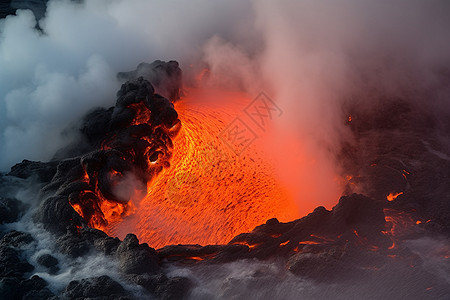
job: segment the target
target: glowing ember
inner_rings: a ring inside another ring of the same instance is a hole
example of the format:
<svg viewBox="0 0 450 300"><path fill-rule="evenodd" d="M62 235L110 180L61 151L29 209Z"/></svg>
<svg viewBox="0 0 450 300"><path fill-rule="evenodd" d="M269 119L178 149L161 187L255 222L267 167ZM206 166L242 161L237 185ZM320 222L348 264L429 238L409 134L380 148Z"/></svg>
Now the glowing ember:
<svg viewBox="0 0 450 300"><path fill-rule="evenodd" d="M288 244L290 242L288 239L288 241L281 243L280 242L280 246L284 246Z"/></svg>
<svg viewBox="0 0 450 300"><path fill-rule="evenodd" d="M232 244L237 245L244 245L249 247L249 249L253 249L261 244L250 244L246 242L236 242Z"/></svg>
<svg viewBox="0 0 450 300"><path fill-rule="evenodd" d="M398 196L403 194L403 192L400 192L396 193L391 193L388 195L386 197L388 201L392 201L396 199Z"/></svg>

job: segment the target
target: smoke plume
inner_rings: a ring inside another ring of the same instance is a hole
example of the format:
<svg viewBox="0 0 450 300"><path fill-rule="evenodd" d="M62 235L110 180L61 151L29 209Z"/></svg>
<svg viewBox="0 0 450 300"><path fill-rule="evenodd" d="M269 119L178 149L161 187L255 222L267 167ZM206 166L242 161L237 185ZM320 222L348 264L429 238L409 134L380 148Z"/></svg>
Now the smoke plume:
<svg viewBox="0 0 450 300"><path fill-rule="evenodd" d="M208 87L244 90L252 98L262 91L266 92L283 111L283 116L274 121L270 130L261 136L266 149L277 168L279 177L297 199L308 199L311 206L333 204L342 190L338 179L341 172L336 157L343 141L351 142L351 137L345 125L348 115L344 108L357 104L370 110L379 95L388 99L402 98L416 103L418 94L423 95L440 86L443 74L448 77L450 54L449 20L450 6L446 1L359 1L353 0L327 1L189 1L101 1L76 2L64 1L49 1L45 16L37 22L30 11L19 10L16 16L9 16L0 22L0 171L23 159L49 160L58 148L72 140L75 134L67 128L76 127L76 121L93 107L113 105L119 84L115 77L117 72L135 68L138 63L158 59L180 61L187 86L195 84ZM420 106L442 111L448 107L444 100L449 88L433 93L433 99L420 100ZM210 75L199 84L194 78L206 66Z"/></svg>

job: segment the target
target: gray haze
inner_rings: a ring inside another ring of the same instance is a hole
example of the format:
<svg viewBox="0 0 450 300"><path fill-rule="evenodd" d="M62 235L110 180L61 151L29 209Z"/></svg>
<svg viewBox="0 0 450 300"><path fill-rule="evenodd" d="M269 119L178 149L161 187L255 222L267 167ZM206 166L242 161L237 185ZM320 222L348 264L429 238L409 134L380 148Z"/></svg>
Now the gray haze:
<svg viewBox="0 0 450 300"><path fill-rule="evenodd" d="M56 150L73 138L68 128L92 107L113 105L119 84L115 78L115 72L134 69L139 62L174 59L180 61L187 85L191 84L193 75L207 65L211 74L201 85L233 89L244 89L251 98L262 90L269 94L284 111L283 117L275 122L273 131L267 134L267 151L272 157L286 186L300 187L299 180L312 187L314 192L304 196L299 188L296 197L334 198L341 191L336 178L339 172L333 156L343 139L351 139L343 125L345 117L342 108L343 102L356 101L364 107L364 95L380 93L388 97L404 97L433 88L438 83L443 72L448 72L450 64L450 3L446 1L382 1L350 0L296 1L292 0L270 1L115 1L97 0L79 4L68 1L50 1L45 17L39 23L42 32L35 29L36 22L31 11L18 11L17 16L10 16L0 22L0 166L0 170L7 171L11 165L24 159L49 160ZM447 110L446 94L427 101ZM329 187L329 193L322 188L323 183Z"/></svg>

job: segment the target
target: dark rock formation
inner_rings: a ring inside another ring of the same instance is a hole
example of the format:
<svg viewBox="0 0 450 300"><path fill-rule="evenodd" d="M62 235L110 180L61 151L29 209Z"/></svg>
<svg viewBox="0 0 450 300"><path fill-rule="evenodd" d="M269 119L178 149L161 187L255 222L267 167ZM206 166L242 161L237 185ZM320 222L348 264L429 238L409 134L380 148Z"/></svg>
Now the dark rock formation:
<svg viewBox="0 0 450 300"><path fill-rule="evenodd" d="M34 241L30 234L16 231L9 231L0 241L0 299L37 299L40 297L48 298L54 296L47 287L47 282L43 279L36 275L28 279L26 275L30 272L34 270L34 267L23 258L22 249Z"/></svg>
<svg viewBox="0 0 450 300"><path fill-rule="evenodd" d="M433 102L422 101L439 97L427 91L423 94L419 93L411 95L411 99L393 99L381 97L364 106L353 105L348 108L349 113L352 117L352 121L347 123L349 129L355 138L352 143L344 144L338 158L349 179L348 192L353 191L361 192L378 201L386 202L386 196L391 193L395 194L402 193L388 206L412 214L415 219L432 221L429 228L438 233L450 234L450 220L448 216L450 212L450 188L443 183L450 177L450 153L447 133L450 129L449 118L449 112L433 106ZM450 92L443 90L432 91L437 93L450 94ZM447 77L446 86L450 86Z"/></svg>
<svg viewBox="0 0 450 300"><path fill-rule="evenodd" d="M120 284L112 279L108 276L100 276L91 278L83 279L79 281L71 281L62 294L62 299L87 299L85 298L94 299L132 299L130 296Z"/></svg>
<svg viewBox="0 0 450 300"><path fill-rule="evenodd" d="M50 163L25 161L11 168L10 176L33 179L43 185L39 195L41 202L34 219L55 235L55 250L73 260L82 260L91 255L103 255L116 262L124 282L137 285L148 292L148 296L160 299L184 299L195 284L185 277L169 277L164 274L164 265L198 267L220 265L227 262L263 260L280 262L293 275L327 284L361 283L361 278L369 278L377 282L388 279L397 280L396 269L401 270L409 280L416 282L414 291L428 291L435 299L450 292L449 284L428 271L421 257L405 246L405 241L428 233L441 234L447 239L450 228L450 191L447 182L450 177L450 155L444 142L421 127L434 131L438 126L427 111L421 111L404 101L385 102L373 111L352 111L352 121L347 124L356 140L343 146L338 158L349 178L346 194L332 210L319 207L301 219L285 223L272 218L252 231L235 236L227 245L169 245L157 251L146 244L140 244L135 234L130 234L122 241L94 228L104 228L109 222L101 207L105 203L126 206L130 195L118 195L114 189L128 178L132 179L134 191L145 190L145 184L170 165L173 148L172 140L181 126L172 102L179 97L181 89L181 72L177 63L157 61L151 64L140 64L135 71L117 74L120 79L127 80L118 92L116 107L96 109L86 116L80 129L82 139L58 152ZM0 242L0 298L47 298L53 296L44 280L36 276L29 278L34 268L23 256L22 249L34 241L29 234L13 231L5 234ZM134 297L121 284L106 275L73 281L57 296L61 298L127 299ZM22 210L18 201L8 198L0 198L0 224L16 221ZM58 273L59 262L53 255L45 254L37 258L37 262L51 274ZM400 291L394 294L407 298L410 294ZM395 193L398 198L386 199L388 193ZM164 98L154 91L169 97Z"/></svg>
<svg viewBox="0 0 450 300"><path fill-rule="evenodd" d="M11 0L10 3L10 7L15 10L20 9L30 9L34 14L37 20L41 19L45 14L46 9L48 0Z"/></svg>
<svg viewBox="0 0 450 300"><path fill-rule="evenodd" d="M51 298L55 295L47 288L47 282L38 276L36 275L30 279L22 280L22 281L16 278L0 278L0 298L3 299L46 299Z"/></svg>
<svg viewBox="0 0 450 300"><path fill-rule="evenodd" d="M42 182L50 182L56 172L56 167L57 169L58 162L48 162L50 163L36 162L27 160L23 160L22 162L17 164L13 166L8 174L9 176L13 176L25 179L30 177L34 177L37 181Z"/></svg>
<svg viewBox="0 0 450 300"><path fill-rule="evenodd" d="M11 223L17 221L18 219L25 207L25 205L21 202L15 199L9 198L0 197L0 224L9 223Z"/></svg>
<svg viewBox="0 0 450 300"><path fill-rule="evenodd" d="M8 0L0 2L0 18L4 18L7 16L15 13L15 9L11 7L11 0Z"/></svg>
<svg viewBox="0 0 450 300"><path fill-rule="evenodd" d="M120 72L117 76L119 80L124 81L135 79L139 77L142 77L150 82L156 88L156 92L173 101L177 100L180 98L182 91L182 72L177 61L172 61L166 62L157 60L150 64L148 63L140 63L135 70L128 72Z"/></svg>
<svg viewBox="0 0 450 300"><path fill-rule="evenodd" d="M0 19L5 17L9 15L14 15L18 9L27 9L31 10L34 14L37 20L41 19L45 14L48 0L5 0L0 2Z"/></svg>
<svg viewBox="0 0 450 300"><path fill-rule="evenodd" d="M133 282L142 287L158 299L185 299L193 284L188 278L182 277L175 277L169 278L162 273L154 275L145 274L139 275L133 275L129 276L129 280Z"/></svg>
<svg viewBox="0 0 450 300"><path fill-rule="evenodd" d="M87 223L94 227L108 225L101 208L102 202L107 201L126 205L132 195L116 192L115 188L124 184L134 184L120 190L139 191L145 192L146 183L169 165L173 146L171 138L176 135L180 127L180 122L171 102L157 94L149 82L141 77L123 84L119 92L116 107L107 110L99 109L86 116L81 132L84 137L84 143L77 143L66 149L67 153L78 155L73 158L67 158L58 162L55 170L56 162L44 163L37 163L25 161L14 167L11 173L24 177L32 170L38 169L37 173L52 174L51 180L40 192L44 199L36 218L50 230L64 232L71 226L82 226ZM73 206L77 206L84 222L74 210ZM65 157L60 153L60 158Z"/></svg>
<svg viewBox="0 0 450 300"><path fill-rule="evenodd" d="M59 264L58 260L53 256L49 254L43 254L37 258L37 263L47 268L50 274L54 274L58 272L59 270L58 264Z"/></svg>
<svg viewBox="0 0 450 300"><path fill-rule="evenodd" d="M117 249L117 256L119 261L119 265L122 271L126 274L137 274L137 275L145 273L152 274L159 272L158 259L156 252L153 248L151 248L146 244L139 244L139 240L137 238L134 234L128 234L120 245Z"/></svg>
<svg viewBox="0 0 450 300"><path fill-rule="evenodd" d="M329 257L330 249L338 256L343 254L345 249L357 248L359 250L386 249L392 245L392 241L382 233L386 228L385 216L383 212L383 206L379 203L362 195L353 194L349 196L342 197L331 212L320 206L307 216L298 220L282 224L275 219L268 220L266 224L256 227L252 232L240 234L231 240L228 245L208 246L203 247L198 245L185 246L181 245L166 246L158 251L159 257L166 261L201 261L224 262L247 258L269 259L275 257L291 257L297 253L320 253L324 257Z"/></svg>

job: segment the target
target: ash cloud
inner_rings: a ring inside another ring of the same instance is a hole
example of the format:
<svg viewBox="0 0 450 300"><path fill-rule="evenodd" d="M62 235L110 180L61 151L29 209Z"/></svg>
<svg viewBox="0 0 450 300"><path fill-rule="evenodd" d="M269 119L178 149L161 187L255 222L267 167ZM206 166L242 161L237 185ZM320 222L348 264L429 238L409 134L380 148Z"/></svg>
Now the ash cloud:
<svg viewBox="0 0 450 300"><path fill-rule="evenodd" d="M357 106L370 110L378 101L378 96L391 99L401 97L440 118L444 126L449 91L441 79L447 77L450 63L449 13L450 5L445 1L386 1L380 2L348 0L332 1L226 1L197 1L192 2L168 1L85 1L81 3L66 1L49 1L45 17L38 22L42 32L35 29L36 22L30 11L18 11L17 16L10 16L0 22L0 153L2 157L0 171L23 159L49 160L54 152L73 138L72 133L61 134L62 130L75 122L94 106L112 106L119 84L116 80L116 72L134 69L142 61L150 62L156 59L180 61L186 84L244 90L254 97L262 90L268 93L284 111L283 117L273 123L273 130L263 136L268 152L277 166L280 179L293 191L293 198L308 199L312 206L334 204L342 189L337 179L342 173L336 155L343 141L352 142L352 136L345 124L348 113L345 108ZM204 67L208 67L210 76L199 84L193 77Z"/></svg>
<svg viewBox="0 0 450 300"><path fill-rule="evenodd" d="M56 150L73 139L73 133L60 134L65 128L71 126L93 107L114 105L115 92L121 85L116 79L116 72L133 69L142 61L177 59L186 62L189 57L199 57L203 42L217 32L224 36L238 29L238 18L243 19L245 15L237 1L225 3L199 1L195 3L156 1L135 1L131 4L127 1L87 1L80 3L68 1L49 1L45 17L39 21L40 31L36 29L36 21L32 11L18 9L17 16L10 16L0 21L0 151L1 158L0 170L5 171L13 164L24 159L49 160ZM236 29L228 25L236 19Z"/></svg>

